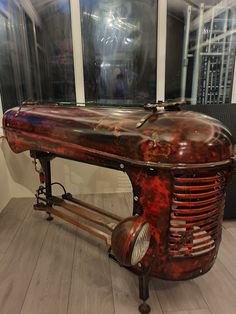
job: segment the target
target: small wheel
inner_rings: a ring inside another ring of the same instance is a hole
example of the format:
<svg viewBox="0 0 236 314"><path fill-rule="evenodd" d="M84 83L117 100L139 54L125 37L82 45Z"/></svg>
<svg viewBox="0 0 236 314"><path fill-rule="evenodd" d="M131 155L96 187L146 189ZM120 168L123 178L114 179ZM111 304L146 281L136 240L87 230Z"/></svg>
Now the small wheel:
<svg viewBox="0 0 236 314"><path fill-rule="evenodd" d="M48 216L46 220L48 221L52 221L54 218L50 215L52 214L48 213Z"/></svg>
<svg viewBox="0 0 236 314"><path fill-rule="evenodd" d="M151 311L151 307L146 303L142 303L141 305L140 303L139 309L140 313L143 314L149 314Z"/></svg>

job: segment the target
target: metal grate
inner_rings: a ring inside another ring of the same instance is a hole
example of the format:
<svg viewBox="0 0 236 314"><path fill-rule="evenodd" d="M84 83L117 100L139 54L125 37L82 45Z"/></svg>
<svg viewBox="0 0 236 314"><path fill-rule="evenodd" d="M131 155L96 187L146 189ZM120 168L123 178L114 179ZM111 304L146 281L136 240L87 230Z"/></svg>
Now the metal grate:
<svg viewBox="0 0 236 314"><path fill-rule="evenodd" d="M178 174L174 174L174 188L171 211L168 247L169 254L173 257L187 257L201 255L214 249L216 244L217 239L219 239L221 232L221 222L225 201L225 195L226 171L216 171L212 172L206 171L201 172Z"/></svg>

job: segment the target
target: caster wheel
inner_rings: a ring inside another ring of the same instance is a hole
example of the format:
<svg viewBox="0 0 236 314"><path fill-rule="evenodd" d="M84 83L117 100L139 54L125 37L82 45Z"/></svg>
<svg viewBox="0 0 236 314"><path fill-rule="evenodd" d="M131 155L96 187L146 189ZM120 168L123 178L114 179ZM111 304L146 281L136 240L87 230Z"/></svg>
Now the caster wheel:
<svg viewBox="0 0 236 314"><path fill-rule="evenodd" d="M50 215L49 215L46 220L48 221L52 221L54 218Z"/></svg>
<svg viewBox="0 0 236 314"><path fill-rule="evenodd" d="M151 311L151 307L147 304L146 303L142 303L139 307L139 310L141 314L149 314Z"/></svg>

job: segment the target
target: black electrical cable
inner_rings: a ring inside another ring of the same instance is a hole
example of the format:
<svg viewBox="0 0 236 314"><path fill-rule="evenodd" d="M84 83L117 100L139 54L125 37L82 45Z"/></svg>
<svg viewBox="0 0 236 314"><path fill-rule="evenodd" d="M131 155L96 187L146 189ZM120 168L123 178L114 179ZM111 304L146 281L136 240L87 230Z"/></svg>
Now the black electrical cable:
<svg viewBox="0 0 236 314"><path fill-rule="evenodd" d="M66 195L67 193L65 188L61 183L57 182L53 182L52 184L51 182L51 186L55 185L59 185L63 190Z"/></svg>

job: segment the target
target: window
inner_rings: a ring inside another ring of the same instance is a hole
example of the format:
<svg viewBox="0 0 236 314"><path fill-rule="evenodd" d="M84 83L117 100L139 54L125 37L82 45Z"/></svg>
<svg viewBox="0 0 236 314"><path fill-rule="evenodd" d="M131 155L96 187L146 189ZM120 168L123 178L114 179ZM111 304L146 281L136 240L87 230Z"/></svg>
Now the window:
<svg viewBox="0 0 236 314"><path fill-rule="evenodd" d="M236 49L236 2L232 0L226 1L180 1L168 0L168 22L167 49L167 68L166 97L171 98L177 96L190 99L192 104L224 104L231 103L232 90L234 77L235 49Z"/></svg>
<svg viewBox="0 0 236 314"><path fill-rule="evenodd" d="M72 46L71 27L70 4L69 0L43 1L26 1L18 2L11 0L5 2L4 7L0 6L0 84L2 92L2 101L4 111L26 100L43 101L61 101L59 100L75 101L73 51Z"/></svg>
<svg viewBox="0 0 236 314"><path fill-rule="evenodd" d="M236 48L236 0L223 1L207 0L200 2L196 0L79 0L27 1L1 0L0 5L0 82L2 101L4 111L24 100L62 102L80 102L117 105L142 105L148 102L186 98L193 104L226 104L236 100L235 52Z"/></svg>
<svg viewBox="0 0 236 314"><path fill-rule="evenodd" d="M157 1L151 0L144 1L140 0L132 1L128 0L112 0L108 1L104 0L80 0L82 29L85 93L86 101L94 101L104 103L117 104L126 102L130 104L142 102L143 103L156 100L156 44L157 32L156 28L157 22Z"/></svg>

